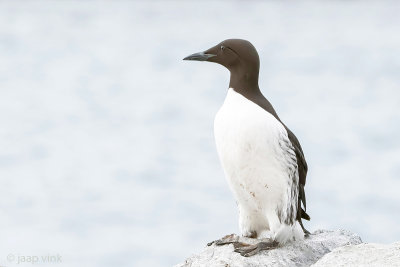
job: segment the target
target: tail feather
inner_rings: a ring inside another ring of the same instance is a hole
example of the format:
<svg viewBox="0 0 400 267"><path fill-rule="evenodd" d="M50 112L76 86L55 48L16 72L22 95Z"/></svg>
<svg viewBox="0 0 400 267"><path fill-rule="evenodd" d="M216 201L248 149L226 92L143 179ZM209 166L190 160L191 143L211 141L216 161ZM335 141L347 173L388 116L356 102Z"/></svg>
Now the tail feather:
<svg viewBox="0 0 400 267"><path fill-rule="evenodd" d="M305 219L306 220L310 221L310 217L301 207L301 218Z"/></svg>

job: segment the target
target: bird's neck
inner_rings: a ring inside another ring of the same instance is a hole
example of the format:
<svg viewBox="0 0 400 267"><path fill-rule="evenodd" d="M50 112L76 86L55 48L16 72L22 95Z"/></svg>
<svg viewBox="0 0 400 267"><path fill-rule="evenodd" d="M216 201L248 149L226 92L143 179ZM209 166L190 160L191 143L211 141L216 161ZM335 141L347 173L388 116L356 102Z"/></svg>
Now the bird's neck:
<svg viewBox="0 0 400 267"><path fill-rule="evenodd" d="M259 88L258 83L258 72L244 73L237 72L231 71L230 81L229 88L233 88L235 91L256 104L271 114L279 121L281 121L277 114L270 102L264 97ZM255 73L252 76L251 73Z"/></svg>
<svg viewBox="0 0 400 267"><path fill-rule="evenodd" d="M229 88L232 88L237 92L245 96L251 94L249 95L257 94L261 94L258 84L258 72L245 72L241 71L231 70Z"/></svg>

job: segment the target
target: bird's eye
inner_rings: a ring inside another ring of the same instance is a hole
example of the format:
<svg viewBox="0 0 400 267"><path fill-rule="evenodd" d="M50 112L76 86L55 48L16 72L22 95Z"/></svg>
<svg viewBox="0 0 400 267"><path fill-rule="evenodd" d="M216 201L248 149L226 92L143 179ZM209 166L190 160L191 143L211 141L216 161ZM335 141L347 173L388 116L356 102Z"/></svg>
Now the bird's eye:
<svg viewBox="0 0 400 267"><path fill-rule="evenodd" d="M225 46L222 46L220 48L222 52L225 48Z"/></svg>

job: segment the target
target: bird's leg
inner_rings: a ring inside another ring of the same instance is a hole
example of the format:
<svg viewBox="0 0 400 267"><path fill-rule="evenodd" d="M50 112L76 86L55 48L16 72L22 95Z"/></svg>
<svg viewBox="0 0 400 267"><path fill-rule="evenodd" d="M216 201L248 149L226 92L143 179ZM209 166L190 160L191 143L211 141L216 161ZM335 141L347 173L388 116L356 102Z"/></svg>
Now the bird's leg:
<svg viewBox="0 0 400 267"><path fill-rule="evenodd" d="M280 244L276 241L274 240L270 240L268 241L263 241L258 243L254 245L250 245L238 247L237 248L236 246L234 251L239 253L243 256L245 257L249 257L255 255L259 252L263 250L270 250L275 248Z"/></svg>

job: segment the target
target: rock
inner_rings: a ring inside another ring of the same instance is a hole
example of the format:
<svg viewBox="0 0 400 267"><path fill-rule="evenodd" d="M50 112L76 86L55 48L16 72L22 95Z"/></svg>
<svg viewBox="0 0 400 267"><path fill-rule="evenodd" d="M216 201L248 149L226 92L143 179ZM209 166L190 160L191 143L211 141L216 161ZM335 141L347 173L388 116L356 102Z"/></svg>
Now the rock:
<svg viewBox="0 0 400 267"><path fill-rule="evenodd" d="M330 253L326 255L315 264L311 266L313 267L340 266L374 266L378 267L385 266L400 266L400 242L389 244L390 245L382 244L367 243L351 246L346 246L337 248Z"/></svg>
<svg viewBox="0 0 400 267"><path fill-rule="evenodd" d="M356 245L362 243L361 238L353 233L343 230L331 231L323 230L319 230L303 240L293 242L279 248L268 251L264 251L252 257L244 257L233 251L233 245L214 246L205 247L203 251L186 259L185 262L177 265L174 267L194 267L198 266L223 267L235 267L244 266L248 267L259 266L309 266L315 263L326 254L339 247L347 245ZM240 237L241 242L254 244L256 240Z"/></svg>

